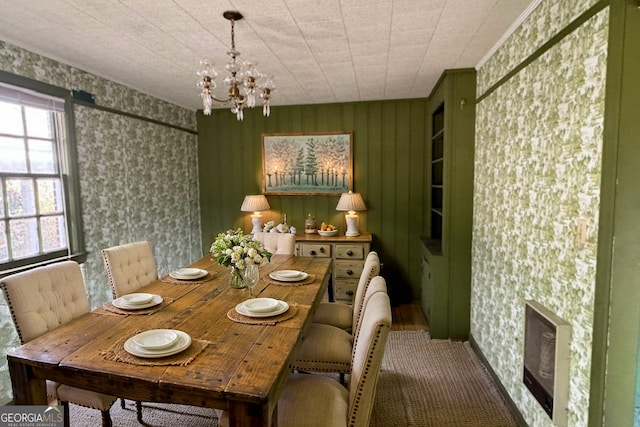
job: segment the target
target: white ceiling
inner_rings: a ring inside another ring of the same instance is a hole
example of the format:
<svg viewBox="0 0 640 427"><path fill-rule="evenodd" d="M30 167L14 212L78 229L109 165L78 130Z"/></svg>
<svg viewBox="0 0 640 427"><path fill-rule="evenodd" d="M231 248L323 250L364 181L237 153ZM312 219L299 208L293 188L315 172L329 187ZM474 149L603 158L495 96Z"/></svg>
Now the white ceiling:
<svg viewBox="0 0 640 427"><path fill-rule="evenodd" d="M257 62L260 71L274 73L276 85L272 105L287 105L427 97L444 69L475 67L495 45L533 0L83 0L0 0L0 39L193 110L201 108L196 73L200 59L207 58L214 62L223 77L230 41L230 23L221 16L224 10L239 10L246 18L236 23L236 47L242 54L241 58Z"/></svg>

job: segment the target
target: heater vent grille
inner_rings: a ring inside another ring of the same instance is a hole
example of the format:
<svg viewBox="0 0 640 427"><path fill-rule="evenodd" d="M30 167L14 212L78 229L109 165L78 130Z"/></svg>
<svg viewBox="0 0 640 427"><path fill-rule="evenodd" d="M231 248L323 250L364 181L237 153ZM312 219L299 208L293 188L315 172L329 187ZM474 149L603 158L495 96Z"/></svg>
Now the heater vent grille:
<svg viewBox="0 0 640 427"><path fill-rule="evenodd" d="M526 386L552 420L556 426L562 427L567 425L567 409L569 378L569 367L570 355L569 351L570 337L570 325L540 304L534 301L528 300L525 303L525 339L523 381Z"/></svg>

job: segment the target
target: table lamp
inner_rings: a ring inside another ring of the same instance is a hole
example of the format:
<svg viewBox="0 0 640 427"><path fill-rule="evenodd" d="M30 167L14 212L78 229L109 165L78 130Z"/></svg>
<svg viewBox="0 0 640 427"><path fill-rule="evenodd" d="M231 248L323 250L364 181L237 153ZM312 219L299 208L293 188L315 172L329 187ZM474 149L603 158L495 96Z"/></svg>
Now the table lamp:
<svg viewBox="0 0 640 427"><path fill-rule="evenodd" d="M359 193L354 193L350 191L347 193L343 193L340 198L337 205L336 210L341 211L349 211L345 216L347 224L347 229L344 235L351 237L360 235L358 228L358 216L355 211L363 211L367 210L366 206L362 197Z"/></svg>
<svg viewBox="0 0 640 427"><path fill-rule="evenodd" d="M241 207L241 211L246 212L253 212L253 214L251 215L253 227L251 234L262 231L262 216L259 211L265 211L270 209L270 206L265 196L263 195L246 195Z"/></svg>

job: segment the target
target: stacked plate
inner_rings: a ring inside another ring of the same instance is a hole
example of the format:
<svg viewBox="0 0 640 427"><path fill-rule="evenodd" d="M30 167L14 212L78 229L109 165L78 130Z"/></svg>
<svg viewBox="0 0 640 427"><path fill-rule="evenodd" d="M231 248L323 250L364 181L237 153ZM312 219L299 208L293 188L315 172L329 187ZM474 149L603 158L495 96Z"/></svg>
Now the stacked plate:
<svg viewBox="0 0 640 427"><path fill-rule="evenodd" d="M155 306L161 303L163 299L160 295L144 293L133 293L131 294L127 294L113 300L112 303L115 307L126 310L136 310L143 309Z"/></svg>
<svg viewBox="0 0 640 427"><path fill-rule="evenodd" d="M194 280L199 279L206 276L209 273L205 270L194 268L182 268L169 273L172 278L180 280Z"/></svg>
<svg viewBox="0 0 640 427"><path fill-rule="evenodd" d="M191 343L191 337L184 332L178 330L162 329L155 329L140 333L130 338L123 344L126 351L138 357L153 358L165 357L179 353L187 349Z"/></svg>
<svg viewBox="0 0 640 427"><path fill-rule="evenodd" d="M295 270L280 270L269 273L269 277L273 279L278 281L289 282L293 282L305 280L308 276L308 274L304 272Z"/></svg>
<svg viewBox="0 0 640 427"><path fill-rule="evenodd" d="M271 298L254 298L245 301L239 304L235 308L236 312L245 316L252 317L266 317L275 316L284 313L289 309L289 305L284 301Z"/></svg>

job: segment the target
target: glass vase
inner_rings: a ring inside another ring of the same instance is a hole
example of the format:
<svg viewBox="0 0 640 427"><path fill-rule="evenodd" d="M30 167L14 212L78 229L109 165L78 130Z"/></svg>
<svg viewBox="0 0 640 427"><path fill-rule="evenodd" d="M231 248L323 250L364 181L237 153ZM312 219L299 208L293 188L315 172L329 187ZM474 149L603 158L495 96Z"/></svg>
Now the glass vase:
<svg viewBox="0 0 640 427"><path fill-rule="evenodd" d="M241 289L246 287L243 276L240 270L234 267L231 267L230 272L230 278L229 283L232 288Z"/></svg>

